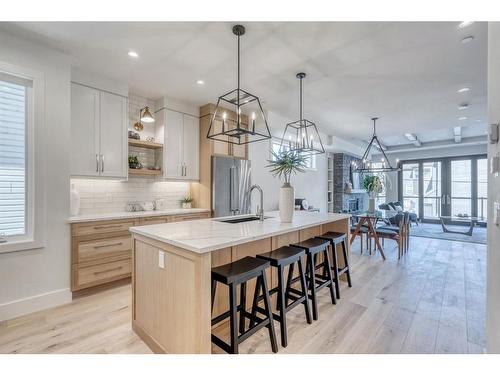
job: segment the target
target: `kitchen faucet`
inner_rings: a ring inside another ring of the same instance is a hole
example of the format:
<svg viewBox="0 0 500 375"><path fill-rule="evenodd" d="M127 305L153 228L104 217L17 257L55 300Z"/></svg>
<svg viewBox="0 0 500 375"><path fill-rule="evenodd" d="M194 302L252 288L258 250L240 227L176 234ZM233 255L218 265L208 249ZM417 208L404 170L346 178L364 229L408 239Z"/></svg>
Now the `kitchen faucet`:
<svg viewBox="0 0 500 375"><path fill-rule="evenodd" d="M251 196L253 190L256 189L260 192L260 209L258 205L257 208L256 216L258 216L260 221L264 221L264 217L263 200L263 191L261 187L259 185L255 184L251 186L249 190L249 195Z"/></svg>

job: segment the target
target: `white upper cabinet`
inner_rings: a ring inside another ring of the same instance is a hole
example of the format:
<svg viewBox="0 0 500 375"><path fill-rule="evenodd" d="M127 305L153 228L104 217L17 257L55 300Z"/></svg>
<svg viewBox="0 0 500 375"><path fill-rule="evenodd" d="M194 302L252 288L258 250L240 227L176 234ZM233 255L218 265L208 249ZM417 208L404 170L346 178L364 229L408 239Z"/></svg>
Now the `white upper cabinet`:
<svg viewBox="0 0 500 375"><path fill-rule="evenodd" d="M181 113L169 110L165 110L165 129L164 133L165 137L164 146L164 156L165 160L164 163L165 168L164 175L166 179L179 179L184 177L183 160L183 114Z"/></svg>
<svg viewBox="0 0 500 375"><path fill-rule="evenodd" d="M164 135L165 139L164 144L164 175L166 179L185 180L199 180L199 120L197 117L170 110L164 109L157 114L164 117Z"/></svg>
<svg viewBox="0 0 500 375"><path fill-rule="evenodd" d="M184 114L183 117L183 150L184 172L185 178L192 180L199 180L199 135L199 119L196 117Z"/></svg>
<svg viewBox="0 0 500 375"><path fill-rule="evenodd" d="M94 176L99 175L99 92L100 91L76 84L72 84L71 89L71 175Z"/></svg>
<svg viewBox="0 0 500 375"><path fill-rule="evenodd" d="M126 131L127 125L127 99L124 97L104 92L100 92L100 132L101 176L114 177L125 177L127 174L127 135Z"/></svg>
<svg viewBox="0 0 500 375"><path fill-rule="evenodd" d="M71 97L71 176L97 176L126 178L127 172L127 98L78 84L72 82Z"/></svg>

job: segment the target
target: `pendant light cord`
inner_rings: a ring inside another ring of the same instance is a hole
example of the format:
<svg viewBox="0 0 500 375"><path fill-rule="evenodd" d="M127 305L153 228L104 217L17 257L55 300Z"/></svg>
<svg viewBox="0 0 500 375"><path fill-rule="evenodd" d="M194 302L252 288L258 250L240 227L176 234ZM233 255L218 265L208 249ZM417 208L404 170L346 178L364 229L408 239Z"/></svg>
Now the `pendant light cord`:
<svg viewBox="0 0 500 375"><path fill-rule="evenodd" d="M299 113L300 125L302 125L303 116L303 112L302 108L303 104L302 95L302 78L303 80L302 76L299 80Z"/></svg>
<svg viewBox="0 0 500 375"><path fill-rule="evenodd" d="M237 47L238 51L237 56L237 125L237 129L240 129L240 35L238 35L237 38Z"/></svg>

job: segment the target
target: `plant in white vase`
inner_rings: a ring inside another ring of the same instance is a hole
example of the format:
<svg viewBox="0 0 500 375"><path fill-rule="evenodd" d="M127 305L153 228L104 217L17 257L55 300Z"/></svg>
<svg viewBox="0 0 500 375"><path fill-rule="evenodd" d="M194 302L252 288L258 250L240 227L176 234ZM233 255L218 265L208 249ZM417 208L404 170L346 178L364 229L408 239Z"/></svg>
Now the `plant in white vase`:
<svg viewBox="0 0 500 375"><path fill-rule="evenodd" d="M305 171L306 161L307 157L292 150L282 151L278 153L271 151L272 159L268 160L269 164L267 167L271 168L271 173L279 178L283 180L284 184L280 189L279 207L280 215L281 222L290 222L293 220L294 208L294 190L290 183L291 174L303 173Z"/></svg>
<svg viewBox="0 0 500 375"><path fill-rule="evenodd" d="M370 196L369 201L369 207L368 212L375 212L375 202L378 195L380 193L383 191L383 183L380 177L376 175L369 175L364 177L363 184L364 188L366 189Z"/></svg>
<svg viewBox="0 0 500 375"><path fill-rule="evenodd" d="M183 209L188 209L192 208L192 204L194 200L194 199L188 196L189 197L185 197L181 200L180 201L181 204Z"/></svg>

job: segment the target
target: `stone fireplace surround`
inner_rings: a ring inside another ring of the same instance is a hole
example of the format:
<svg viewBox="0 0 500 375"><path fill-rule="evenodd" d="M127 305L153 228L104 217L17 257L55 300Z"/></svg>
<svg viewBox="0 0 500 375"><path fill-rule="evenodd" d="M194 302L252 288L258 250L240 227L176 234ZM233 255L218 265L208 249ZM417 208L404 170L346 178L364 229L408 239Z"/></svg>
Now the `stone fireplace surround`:
<svg viewBox="0 0 500 375"><path fill-rule="evenodd" d="M352 182L350 178L350 168L352 161L360 163L362 159L343 153L335 153L333 156L333 168L334 212L346 211L351 212L355 210L365 210L368 206L368 193L356 191L352 193L345 193L345 186L347 182Z"/></svg>

